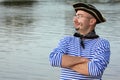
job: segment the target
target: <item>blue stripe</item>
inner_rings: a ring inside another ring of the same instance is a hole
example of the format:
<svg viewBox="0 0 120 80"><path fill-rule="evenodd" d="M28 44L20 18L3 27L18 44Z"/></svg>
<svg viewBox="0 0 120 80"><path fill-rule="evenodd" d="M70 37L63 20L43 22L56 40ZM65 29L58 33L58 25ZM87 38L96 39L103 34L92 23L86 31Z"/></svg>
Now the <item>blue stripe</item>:
<svg viewBox="0 0 120 80"><path fill-rule="evenodd" d="M108 41L104 39L100 38L96 39L87 39L84 41L85 45L85 49L82 49L81 45L80 47L80 39L76 37L71 36L71 37L69 36L67 37L65 37L61 40L60 41L57 47L51 52L49 57L50 59L50 64L53 66L57 67L61 67L62 55L67 53L68 55L79 56L85 57L90 59L91 60L88 64L88 68L90 76L86 76L69 69L63 68L61 69L61 73L60 80L84 80L82 79L88 80L92 80L96 79L98 80L102 80L101 78L105 69L107 66L109 62L110 54L110 46Z"/></svg>

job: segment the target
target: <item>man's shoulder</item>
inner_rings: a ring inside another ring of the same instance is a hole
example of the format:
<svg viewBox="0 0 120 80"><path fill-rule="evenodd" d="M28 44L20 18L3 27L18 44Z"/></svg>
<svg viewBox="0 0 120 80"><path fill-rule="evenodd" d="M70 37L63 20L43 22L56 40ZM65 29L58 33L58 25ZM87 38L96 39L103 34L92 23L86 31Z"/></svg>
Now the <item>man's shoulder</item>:
<svg viewBox="0 0 120 80"><path fill-rule="evenodd" d="M106 42L110 42L105 38L99 37L98 40L101 41Z"/></svg>
<svg viewBox="0 0 120 80"><path fill-rule="evenodd" d="M74 37L75 36L68 35L66 36L64 36L63 39L73 39Z"/></svg>
<svg viewBox="0 0 120 80"><path fill-rule="evenodd" d="M69 42L72 41L76 40L77 38L73 36L64 36L61 40Z"/></svg>
<svg viewBox="0 0 120 80"><path fill-rule="evenodd" d="M98 38L98 44L106 45L110 45L109 41L107 39L103 38L99 37L101 38Z"/></svg>
<svg viewBox="0 0 120 80"><path fill-rule="evenodd" d="M63 39L74 40L74 39L78 39L80 38L70 35L66 35L68 36L64 36Z"/></svg>

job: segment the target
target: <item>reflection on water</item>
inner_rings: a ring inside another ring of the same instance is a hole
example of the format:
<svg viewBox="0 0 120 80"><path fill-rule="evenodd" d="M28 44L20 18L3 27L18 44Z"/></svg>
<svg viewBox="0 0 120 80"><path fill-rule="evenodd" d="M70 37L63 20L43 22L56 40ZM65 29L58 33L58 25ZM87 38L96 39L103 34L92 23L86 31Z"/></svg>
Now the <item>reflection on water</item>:
<svg viewBox="0 0 120 80"><path fill-rule="evenodd" d="M49 63L48 56L50 52L57 44L60 38L66 35L70 35L74 32L72 20L72 17L74 14L71 4L67 4L66 1L52 0L51 1L47 0L42 1L42 0L32 4L22 5L0 5L0 80L58 80L59 78L59 68L54 68L50 67ZM97 33L106 38L111 42L111 48L112 52L111 56L111 60L110 64L105 73L103 77L103 80L118 80L120 72L119 68L120 64L117 64L117 61L120 57L119 53L120 51L119 49L116 49L116 47L119 47L120 40L119 29L119 25L120 25L119 21L120 17L119 18L120 14L119 4L113 4L115 5L108 4L104 5L100 4L93 4L95 5L102 11L107 18L108 22L97 26ZM113 76L118 76L116 77Z"/></svg>
<svg viewBox="0 0 120 80"><path fill-rule="evenodd" d="M1 3L1 5L10 6L31 6L36 2L38 1L35 0L5 0L1 1L0 5Z"/></svg>
<svg viewBox="0 0 120 80"><path fill-rule="evenodd" d="M26 26L31 23L33 23L33 19L29 17L28 17L25 15L16 15L12 16L5 16L4 19L6 20L3 20L3 24L4 22L7 27L7 25L10 26L18 26L16 27L22 26Z"/></svg>
<svg viewBox="0 0 120 80"><path fill-rule="evenodd" d="M2 14L3 17L2 18L3 24L4 22L7 27L7 25L10 26L25 26L31 23L33 23L32 13L31 12L32 8L34 5L35 1L28 1L30 2L26 1L5 1L0 3L2 4L0 5L3 5L5 10L3 10L1 14Z"/></svg>

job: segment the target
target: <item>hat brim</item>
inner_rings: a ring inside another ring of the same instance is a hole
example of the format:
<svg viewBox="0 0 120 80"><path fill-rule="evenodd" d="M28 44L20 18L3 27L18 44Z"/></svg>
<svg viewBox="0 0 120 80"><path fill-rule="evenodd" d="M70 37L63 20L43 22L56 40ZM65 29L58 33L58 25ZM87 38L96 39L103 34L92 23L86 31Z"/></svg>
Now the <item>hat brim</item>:
<svg viewBox="0 0 120 80"><path fill-rule="evenodd" d="M97 24L100 23L107 21L106 20L102 15L100 12L100 11L97 10L93 5L82 3L77 3L73 5L74 8L77 13L78 10L82 10L90 14L96 18L97 20L96 24L97 22Z"/></svg>

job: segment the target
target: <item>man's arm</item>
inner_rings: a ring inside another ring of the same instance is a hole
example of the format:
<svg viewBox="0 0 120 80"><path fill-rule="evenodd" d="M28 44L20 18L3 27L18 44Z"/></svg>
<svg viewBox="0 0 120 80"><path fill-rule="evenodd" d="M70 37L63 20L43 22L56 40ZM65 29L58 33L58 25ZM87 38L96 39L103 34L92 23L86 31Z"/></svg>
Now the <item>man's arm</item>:
<svg viewBox="0 0 120 80"><path fill-rule="evenodd" d="M94 77L101 76L102 76L103 73L105 69L109 63L110 55L110 47L109 42L105 40L106 41L100 41L99 46L101 47L97 47L95 51L96 56L93 57L95 58L93 58L89 61L87 61L83 63L72 66L69 68L81 74L85 75L89 75Z"/></svg>
<svg viewBox="0 0 120 80"><path fill-rule="evenodd" d="M88 59L83 57L75 56L65 55L65 53L62 57L62 67L66 68L70 68L78 64L81 64L86 62L89 61Z"/></svg>
<svg viewBox="0 0 120 80"><path fill-rule="evenodd" d="M89 75L88 70L88 65L89 59L83 57L73 56L67 55L63 55L62 58L62 67L67 68L69 68L81 74L85 75Z"/></svg>
<svg viewBox="0 0 120 80"><path fill-rule="evenodd" d="M75 65L70 67L70 69L71 69L79 73L84 75L89 76L88 66L88 62L86 60L86 62Z"/></svg>

